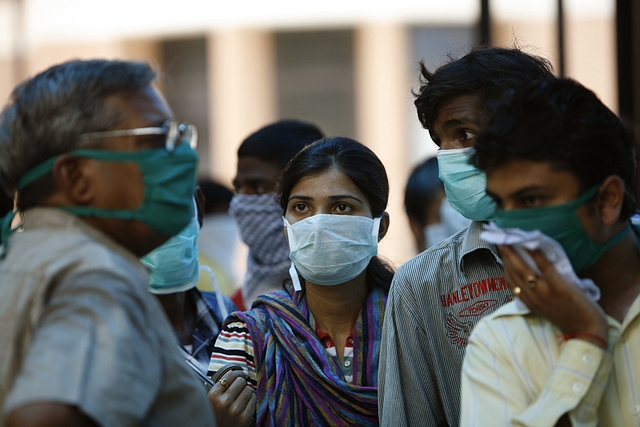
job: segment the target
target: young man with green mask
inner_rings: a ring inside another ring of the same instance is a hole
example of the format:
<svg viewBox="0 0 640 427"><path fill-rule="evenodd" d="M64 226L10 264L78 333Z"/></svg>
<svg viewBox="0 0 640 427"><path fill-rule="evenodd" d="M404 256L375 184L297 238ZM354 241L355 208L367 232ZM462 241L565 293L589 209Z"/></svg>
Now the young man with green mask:
<svg viewBox="0 0 640 427"><path fill-rule="evenodd" d="M548 257L538 250L521 251L512 245L498 246L505 268L507 283L517 298L480 322L472 333L463 366L461 426L553 426L557 425L606 426L636 426L640 419L640 295L640 225L629 220L635 210L636 167L633 139L620 120L587 89L572 80L551 78L536 82L515 92L497 108L494 121L478 139L473 163L487 174L487 192L497 204L496 225L512 235L538 230L558 242L568 258L567 267L582 280L591 280L600 292L588 294L573 283L557 257Z"/></svg>
<svg viewBox="0 0 640 427"><path fill-rule="evenodd" d="M399 268L394 277L385 314L380 361L379 411L381 425L428 427L458 425L460 409L460 372L469 334L480 319L513 298L504 281L502 265L495 246L480 240L483 222L493 216L495 206L485 193L485 178L483 173L468 164L478 134L488 119L486 108L509 90L551 74L551 67L545 59L529 55L517 49L485 48L478 49L431 72L422 66L421 84L415 103L420 121L439 148L437 155L440 178L443 182L447 199L453 208L472 222L468 228L431 247Z"/></svg>
<svg viewBox="0 0 640 427"><path fill-rule="evenodd" d="M2 219L0 271L0 426L137 426L216 425L205 391L179 353L170 325L156 300L148 291L149 275L138 259L186 227L193 215L193 193L197 160L195 127L175 123L168 105L152 84L156 74L144 63L97 61L72 61L50 68L18 86L0 116L0 182L7 195L16 194L16 210ZM11 228L16 213L22 218L21 233Z"/></svg>

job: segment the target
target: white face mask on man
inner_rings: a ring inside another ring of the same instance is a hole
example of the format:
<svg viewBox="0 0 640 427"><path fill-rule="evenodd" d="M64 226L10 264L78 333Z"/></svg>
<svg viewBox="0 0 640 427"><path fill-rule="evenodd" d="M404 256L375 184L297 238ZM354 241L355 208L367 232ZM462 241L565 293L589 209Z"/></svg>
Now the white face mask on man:
<svg viewBox="0 0 640 427"><path fill-rule="evenodd" d="M291 224L283 217L287 233L290 250L290 257L293 265L290 271L295 290L301 289L296 270L307 280L315 284L327 286L333 286L352 280L363 272L368 265L371 258L377 254L378 244L378 235L381 218L372 219L364 216L352 215L318 214Z"/></svg>
<svg viewBox="0 0 640 427"><path fill-rule="evenodd" d="M490 220L494 218L496 206L494 201L486 194L486 174L469 164L469 160L476 150L472 147L459 149L439 150L437 156L439 171L439 178L443 182L447 199L453 208L466 218L476 221Z"/></svg>
<svg viewBox="0 0 640 427"><path fill-rule="evenodd" d="M459 231L468 227L473 222L463 216L451 206L446 198L443 197L439 208L439 214L440 222L428 225L424 227L423 232L425 239L427 248L428 248L445 239Z"/></svg>

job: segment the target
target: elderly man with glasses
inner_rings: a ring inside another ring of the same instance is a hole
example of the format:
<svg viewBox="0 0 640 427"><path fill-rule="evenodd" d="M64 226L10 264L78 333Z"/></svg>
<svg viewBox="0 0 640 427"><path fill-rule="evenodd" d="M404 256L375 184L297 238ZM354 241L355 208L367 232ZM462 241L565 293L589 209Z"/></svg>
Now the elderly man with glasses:
<svg viewBox="0 0 640 427"><path fill-rule="evenodd" d="M0 117L0 182L6 194L15 195L16 209L2 220L0 266L0 426L212 426L216 423L205 392L177 349L173 332L157 301L148 291L149 275L138 259L187 227L193 215L197 136L194 126L175 123L168 105L152 84L156 74L145 64L117 61L74 61L52 67L17 87ZM17 216L22 220L20 226L12 228Z"/></svg>

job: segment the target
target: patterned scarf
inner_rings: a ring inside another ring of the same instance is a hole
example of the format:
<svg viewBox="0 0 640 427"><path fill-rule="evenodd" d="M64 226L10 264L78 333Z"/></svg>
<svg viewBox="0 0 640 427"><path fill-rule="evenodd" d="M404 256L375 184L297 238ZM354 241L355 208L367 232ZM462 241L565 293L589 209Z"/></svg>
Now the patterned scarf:
<svg viewBox="0 0 640 427"><path fill-rule="evenodd" d="M383 289L375 287L370 293L360 313L354 330L353 383L345 382L339 362L327 354L315 333L316 326L302 292L282 291L259 297L255 302L252 310L244 313L237 312L228 317L227 322L234 321L234 317L246 323L253 342L258 384L257 389L257 425L286 426L312 425L317 426L378 426L377 392L379 351L384 311L387 295Z"/></svg>
<svg viewBox="0 0 640 427"><path fill-rule="evenodd" d="M282 289L282 284L288 276L288 270L290 266L289 249L284 232L281 207L275 203L273 194L253 195L234 194L230 205L229 214L234 218L238 225L242 239L249 247L247 270L243 285L243 295L245 307L249 307L256 297L265 293Z"/></svg>

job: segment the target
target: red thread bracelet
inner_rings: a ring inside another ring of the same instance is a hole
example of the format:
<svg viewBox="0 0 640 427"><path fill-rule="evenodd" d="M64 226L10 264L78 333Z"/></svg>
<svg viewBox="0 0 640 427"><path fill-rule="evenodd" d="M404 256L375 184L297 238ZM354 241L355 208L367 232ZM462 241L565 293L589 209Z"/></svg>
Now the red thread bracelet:
<svg viewBox="0 0 640 427"><path fill-rule="evenodd" d="M573 332L575 333L563 334L559 335L559 338L565 341L570 339L583 337L585 338L589 338L597 342L605 349L607 349L609 345L608 340L598 335L587 332Z"/></svg>

